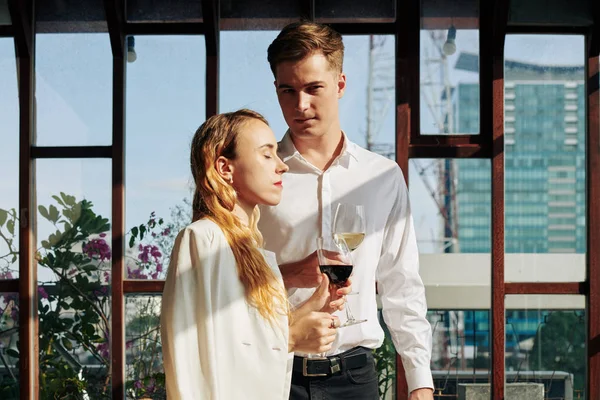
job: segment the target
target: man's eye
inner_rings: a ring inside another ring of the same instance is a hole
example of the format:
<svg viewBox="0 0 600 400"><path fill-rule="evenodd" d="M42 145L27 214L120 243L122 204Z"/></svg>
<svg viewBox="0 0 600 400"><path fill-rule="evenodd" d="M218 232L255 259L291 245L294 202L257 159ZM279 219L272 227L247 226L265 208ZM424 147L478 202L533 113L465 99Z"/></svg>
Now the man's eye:
<svg viewBox="0 0 600 400"><path fill-rule="evenodd" d="M273 157L271 155L267 154L266 154L263 156L267 159L271 159Z"/></svg>

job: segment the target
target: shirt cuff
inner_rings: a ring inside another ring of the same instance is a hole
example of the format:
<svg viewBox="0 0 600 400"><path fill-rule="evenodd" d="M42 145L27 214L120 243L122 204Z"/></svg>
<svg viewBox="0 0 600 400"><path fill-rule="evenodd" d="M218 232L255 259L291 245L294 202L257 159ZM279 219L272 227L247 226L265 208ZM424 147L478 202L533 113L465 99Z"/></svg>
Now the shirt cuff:
<svg viewBox="0 0 600 400"><path fill-rule="evenodd" d="M421 367L409 371L405 371L405 374L409 393L417 389L424 388L429 388L434 390L433 380L431 371L429 367Z"/></svg>

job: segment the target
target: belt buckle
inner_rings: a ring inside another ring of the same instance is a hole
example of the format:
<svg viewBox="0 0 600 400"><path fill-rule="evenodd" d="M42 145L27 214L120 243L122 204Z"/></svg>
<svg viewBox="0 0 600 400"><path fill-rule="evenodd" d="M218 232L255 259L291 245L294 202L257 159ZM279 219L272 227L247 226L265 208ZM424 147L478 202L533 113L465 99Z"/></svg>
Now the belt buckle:
<svg viewBox="0 0 600 400"><path fill-rule="evenodd" d="M326 373L309 374L308 371L308 364L309 358L305 357L303 359L303 376L308 377L321 377L329 375Z"/></svg>

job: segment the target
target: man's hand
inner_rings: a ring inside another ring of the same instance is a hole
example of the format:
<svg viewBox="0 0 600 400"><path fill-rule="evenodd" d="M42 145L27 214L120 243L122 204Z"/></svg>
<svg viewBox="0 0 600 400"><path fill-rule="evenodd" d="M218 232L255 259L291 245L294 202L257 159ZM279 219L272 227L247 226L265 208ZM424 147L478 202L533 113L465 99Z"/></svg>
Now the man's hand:
<svg viewBox="0 0 600 400"><path fill-rule="evenodd" d="M286 289L297 288L308 288L317 287L321 283L322 277L319 267L318 257L316 251L305 258L299 261L292 263L280 265L280 271L281 271Z"/></svg>
<svg viewBox="0 0 600 400"><path fill-rule="evenodd" d="M326 352L330 350L337 334L336 328L340 326L340 322L338 318L327 313L311 311L292 322L289 329L289 337L288 352L321 353Z"/></svg>
<svg viewBox="0 0 600 400"><path fill-rule="evenodd" d="M409 399L410 400L432 400L434 399L433 394L433 390L429 388L420 388L411 392Z"/></svg>

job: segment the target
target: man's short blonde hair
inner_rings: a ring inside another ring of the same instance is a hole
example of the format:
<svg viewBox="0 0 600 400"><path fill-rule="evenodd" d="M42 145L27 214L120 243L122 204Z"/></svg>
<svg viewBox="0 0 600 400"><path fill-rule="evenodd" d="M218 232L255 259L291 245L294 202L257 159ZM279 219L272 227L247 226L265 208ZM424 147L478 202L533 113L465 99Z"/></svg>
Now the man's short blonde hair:
<svg viewBox="0 0 600 400"><path fill-rule="evenodd" d="M276 68L280 63L288 61L299 61L312 54L323 54L327 60L331 69L336 72L341 73L343 65L344 47L342 36L330 27L325 25L307 21L302 21L289 24L281 31L277 37L271 44L268 49L268 61L272 71L276 78Z"/></svg>

